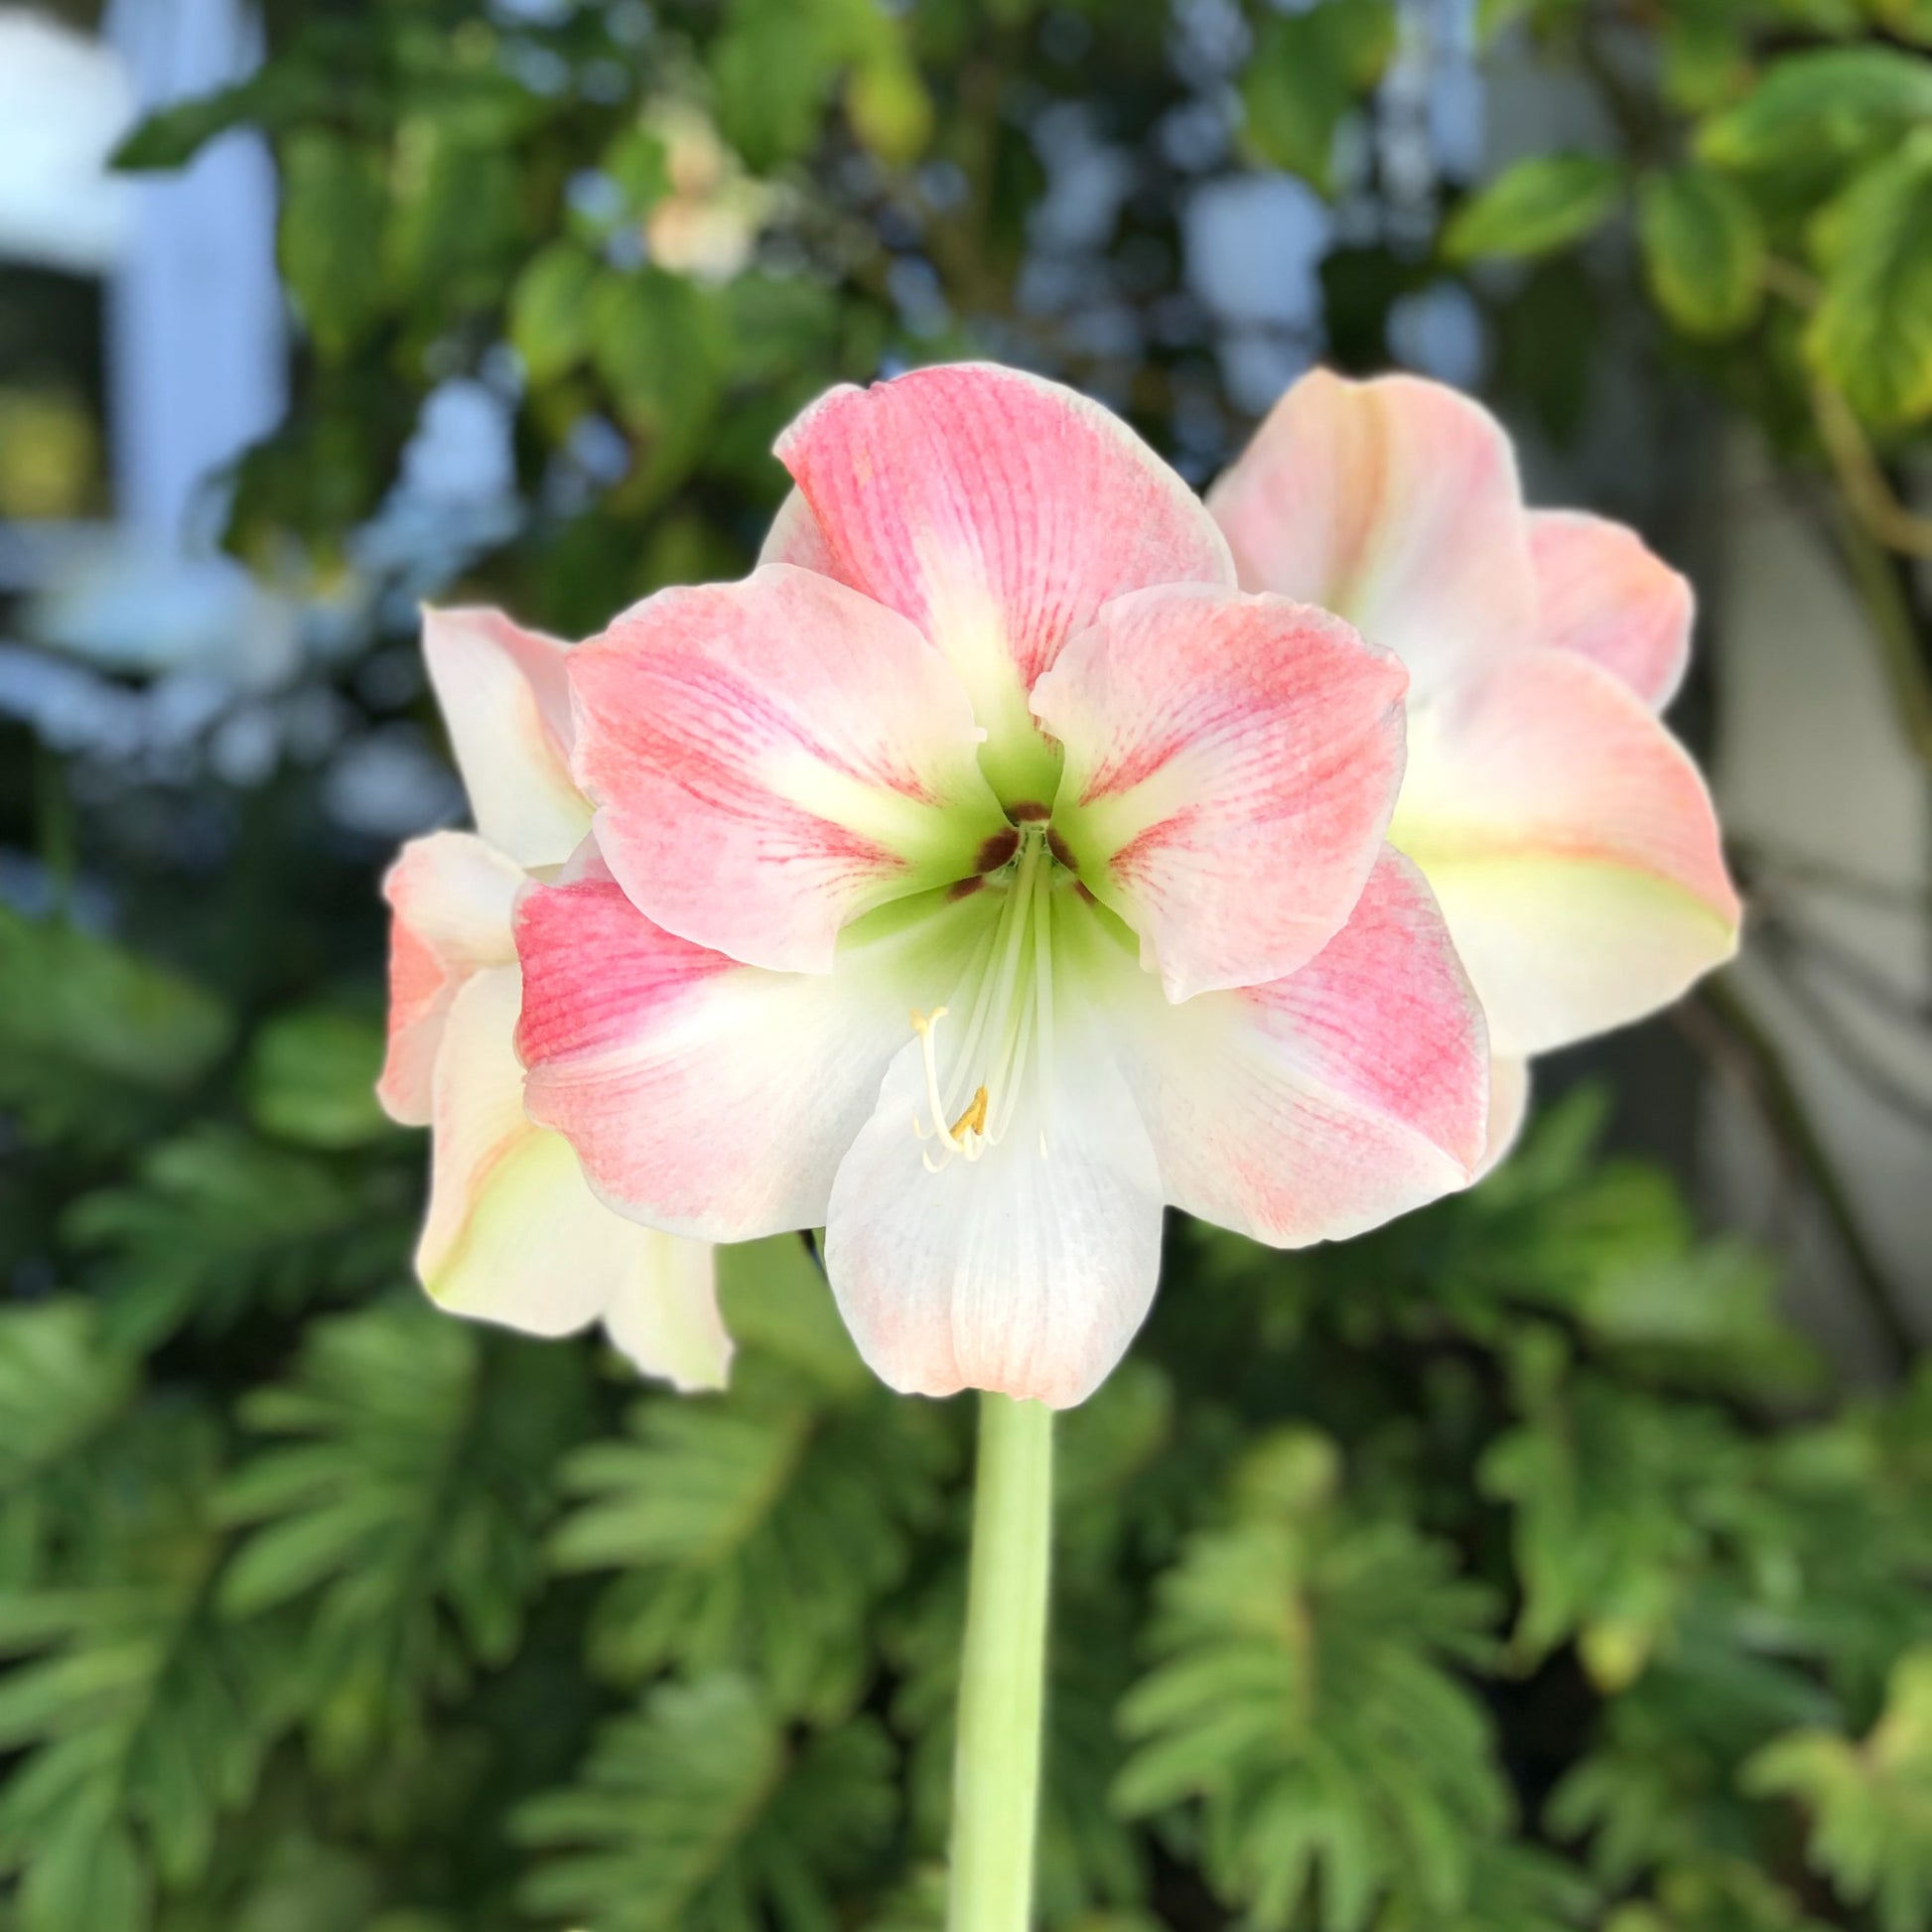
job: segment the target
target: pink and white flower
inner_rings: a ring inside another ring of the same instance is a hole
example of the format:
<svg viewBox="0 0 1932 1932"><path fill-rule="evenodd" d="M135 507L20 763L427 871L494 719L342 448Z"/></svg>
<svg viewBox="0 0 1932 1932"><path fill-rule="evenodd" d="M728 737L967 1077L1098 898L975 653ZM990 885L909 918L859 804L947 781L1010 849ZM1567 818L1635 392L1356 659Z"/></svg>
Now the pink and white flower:
<svg viewBox="0 0 1932 1932"><path fill-rule="evenodd" d="M592 810L569 776L571 729L564 645L485 612L426 612L424 653L477 820L477 832L442 831L407 843L383 886L392 910L389 1047L377 1094L393 1119L434 1130L430 1203L416 1258L422 1283L444 1309L552 1336L602 1318L613 1341L645 1371L686 1387L721 1386L732 1351L717 1311L711 1249L618 1216L594 1197L565 1139L532 1123L523 1106L524 1073L512 1044L522 994L512 927L515 899L530 879L556 870L585 839Z"/></svg>
<svg viewBox="0 0 1932 1932"><path fill-rule="evenodd" d="M1658 720L1686 670L1693 614L1692 589L1624 527L1591 515L1525 509L1509 438L1480 405L1439 384L1400 375L1358 384L1316 371L1293 386L1207 499L1247 588L1309 600L1342 616L1409 666L1408 768L1389 838L1426 876L1484 1008L1497 1060L1491 1158L1507 1147L1527 1102L1527 1057L1634 1021L1664 1006L1735 951L1740 917L1709 794L1692 759Z"/></svg>
<svg viewBox="0 0 1932 1932"><path fill-rule="evenodd" d="M1167 1201L1281 1246L1348 1235L1465 1183L1483 1152L1488 1051L1482 1018L1426 884L1383 840L1402 777L1404 669L1339 619L1277 595L1242 593L1222 534L1183 483L1108 412L1050 383L986 365L932 369L821 398L778 443L796 484L758 569L742 583L660 592L569 656L575 783L595 802L594 838L565 877L523 892L516 921L525 995L518 1036L532 1117L569 1137L602 1198L645 1222L706 1241L823 1225L832 1287L862 1352L891 1385L937 1395L974 1385L1063 1406L1083 1399L1117 1361L1151 1305Z"/></svg>

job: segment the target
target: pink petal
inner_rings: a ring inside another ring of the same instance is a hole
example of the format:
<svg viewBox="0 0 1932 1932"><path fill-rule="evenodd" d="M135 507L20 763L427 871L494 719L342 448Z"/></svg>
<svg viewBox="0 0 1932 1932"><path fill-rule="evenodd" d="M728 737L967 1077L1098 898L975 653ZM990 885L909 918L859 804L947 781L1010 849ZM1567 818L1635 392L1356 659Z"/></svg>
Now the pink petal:
<svg viewBox="0 0 1932 1932"><path fill-rule="evenodd" d="M1612 521L1582 512L1530 512L1528 526L1539 604L1539 630L1542 642L1591 658L1620 679L1657 712L1666 708L1680 685L1688 663L1695 600L1689 582L1654 555L1634 532Z"/></svg>
<svg viewBox="0 0 1932 1932"><path fill-rule="evenodd" d="M1208 504L1229 540L1244 589L1275 592L1334 611L1408 663L1419 695L1460 671L1528 649L1536 638L1536 593L1513 451L1505 432L1479 405L1442 384L1404 375L1357 383L1317 370L1297 381L1266 419L1248 448L1208 494Z"/></svg>
<svg viewBox="0 0 1932 1932"><path fill-rule="evenodd" d="M1405 673L1395 657L1370 647L1346 623L1309 606L1194 587L1146 590L1110 603L1035 686L1034 711L1066 751L1052 829L1090 891L1141 934L1143 963L1161 974L1170 999L1280 977L1311 960L1344 923L1375 861L1401 779Z"/></svg>
<svg viewBox="0 0 1932 1932"><path fill-rule="evenodd" d="M801 490L794 486L780 504L759 554L759 564L784 563L833 577L839 577L839 563Z"/></svg>
<svg viewBox="0 0 1932 1932"><path fill-rule="evenodd" d="M494 610L424 611L423 644L429 672L481 834L525 867L562 862L581 839L589 824L589 810L569 773L570 718L565 666L569 647L554 638L519 628Z"/></svg>
<svg viewBox="0 0 1932 1932"><path fill-rule="evenodd" d="M1035 1064L1007 1132L975 1162L956 1157L934 1173L908 1124L927 1107L919 1048L909 1043L892 1063L874 1110L838 1171L828 1209L825 1263L841 1311L864 1357L889 1386L938 1397L972 1386L1064 1407L1083 1401L1116 1364L1149 1311L1159 1272L1162 1226L1161 1174L1132 1099L1081 1006L1060 1002L1059 1050L1049 1065Z"/></svg>
<svg viewBox="0 0 1932 1932"><path fill-rule="evenodd" d="M432 1299L449 1311L548 1336L573 1332L602 1316L614 1341L645 1372L686 1388L722 1386L732 1350L716 1306L711 1250L621 1218L594 1197L567 1143L530 1122L523 1108L524 1075L511 1046L519 1003L519 977L514 964L483 970L466 983L452 1003L445 1040L437 1061L430 1208L417 1254L418 1271Z"/></svg>
<svg viewBox="0 0 1932 1932"><path fill-rule="evenodd" d="M1035 680L1109 598L1171 581L1233 585L1226 545L1191 491L1124 423L1100 406L1054 383L991 364L920 369L867 389L836 388L810 407L780 438L776 452L796 481L837 576L908 618L951 658L990 737L986 765L1005 803L1045 802L1052 795L1052 759L1032 725L1025 700ZM772 539L801 561L813 561L811 534L795 522Z"/></svg>
<svg viewBox="0 0 1932 1932"><path fill-rule="evenodd" d="M510 917L515 894L523 881L523 872L481 838L467 833L441 832L407 843L383 881L383 893L392 908L387 1058L377 1085L377 1096L391 1117L407 1125L427 1125L432 1109L432 1069L452 1000L464 982L479 969L515 960Z"/></svg>
<svg viewBox="0 0 1932 1932"><path fill-rule="evenodd" d="M1385 851L1346 926L1309 966L1268 984L1167 1005L1119 944L1111 962L1090 949L1086 965L1106 976L1124 1071L1155 1148L1169 1200L1192 1213L1277 1246L1296 1247L1356 1234L1466 1184L1484 1153L1489 1057L1482 1017L1428 890L1407 860Z"/></svg>
<svg viewBox="0 0 1932 1932"><path fill-rule="evenodd" d="M648 917L688 940L775 970L827 970L843 924L885 901L971 875L988 840L1011 832L980 771L972 709L951 670L901 618L833 580L786 565L766 565L739 584L662 591L573 654L571 675L578 708L577 775L597 802L597 840L614 874Z"/></svg>
<svg viewBox="0 0 1932 1932"><path fill-rule="evenodd" d="M1635 1020L1668 1003L1734 951L1741 909L1725 870L1712 802L1694 762L1633 692L1600 666L1570 652L1545 651L1449 691L1411 717L1409 769L1390 836L1426 873L1487 1014L1497 1051L1518 1056L1544 1051Z"/></svg>
<svg viewBox="0 0 1932 1932"><path fill-rule="evenodd" d="M525 1102L532 1117L569 1137L597 1193L620 1210L669 1230L715 1240L737 1240L822 1223L837 1162L874 1106L885 1067L908 1036L908 1010L941 999L972 921L985 921L984 894L903 916L892 907L846 938L835 973L824 975L769 973L677 937L644 917L615 883L592 875L569 885L531 888L518 904L517 941L526 983L517 1049L529 1071Z"/></svg>

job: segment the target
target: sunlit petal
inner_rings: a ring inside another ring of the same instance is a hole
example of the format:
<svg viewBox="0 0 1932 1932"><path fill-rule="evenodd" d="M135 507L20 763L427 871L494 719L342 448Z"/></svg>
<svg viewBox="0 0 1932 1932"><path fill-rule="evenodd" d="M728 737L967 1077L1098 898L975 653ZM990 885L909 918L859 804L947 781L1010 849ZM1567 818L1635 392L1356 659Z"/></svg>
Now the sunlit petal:
<svg viewBox="0 0 1932 1932"><path fill-rule="evenodd" d="M1333 610L1408 663L1419 694L1453 676L1531 648L1535 640L1536 596L1513 450L1505 433L1480 405L1442 384L1402 375L1357 383L1317 370L1297 381L1263 423L1246 451L1212 488L1207 501L1233 549L1244 589L1275 592Z"/></svg>

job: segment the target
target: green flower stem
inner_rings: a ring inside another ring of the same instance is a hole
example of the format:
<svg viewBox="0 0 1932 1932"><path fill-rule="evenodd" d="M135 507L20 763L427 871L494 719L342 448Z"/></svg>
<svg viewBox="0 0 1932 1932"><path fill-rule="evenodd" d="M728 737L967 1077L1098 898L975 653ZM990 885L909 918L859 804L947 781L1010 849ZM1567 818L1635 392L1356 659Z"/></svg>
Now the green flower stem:
<svg viewBox="0 0 1932 1932"><path fill-rule="evenodd" d="M1052 1412L1042 1404L988 1393L981 1397L980 1442L957 1727L948 1932L1030 1932L1040 1761L1052 1497Z"/></svg>

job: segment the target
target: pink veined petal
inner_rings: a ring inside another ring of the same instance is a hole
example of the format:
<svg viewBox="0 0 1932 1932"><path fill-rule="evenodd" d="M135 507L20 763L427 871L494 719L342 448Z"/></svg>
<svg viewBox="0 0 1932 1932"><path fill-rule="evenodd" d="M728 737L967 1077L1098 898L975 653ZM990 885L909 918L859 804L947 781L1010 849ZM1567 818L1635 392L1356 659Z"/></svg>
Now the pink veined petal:
<svg viewBox="0 0 1932 1932"><path fill-rule="evenodd" d="M1528 526L1539 608L1539 635L1542 643L1591 658L1626 684L1655 711L1664 711L1679 687L1688 664L1695 606L1691 584L1657 557L1628 527L1591 514L1562 511L1531 511Z"/></svg>
<svg viewBox="0 0 1932 1932"><path fill-rule="evenodd" d="M759 554L759 564L783 563L837 578L840 574L838 562L802 491L794 485L780 504Z"/></svg>
<svg viewBox="0 0 1932 1932"><path fill-rule="evenodd" d="M466 979L479 969L515 960L510 913L524 873L483 839L468 833L442 832L408 842L384 879L383 892L392 909L389 968L388 1055L376 1088L379 1101L394 1120L410 1125L428 1125L432 1109L432 1071L451 1002Z"/></svg>
<svg viewBox="0 0 1932 1932"><path fill-rule="evenodd" d="M777 450L815 519L817 539L793 516L781 511L783 553L823 569L815 544L843 580L902 614L947 654L965 684L990 741L982 759L1004 803L1046 802L1052 793L1053 760L1027 712L1033 682L1105 602L1129 591L1169 582L1234 584L1226 544L1191 491L1127 426L1098 404L1043 379L989 364L920 369L866 389L836 388L806 410L779 439Z"/></svg>
<svg viewBox="0 0 1932 1932"><path fill-rule="evenodd" d="M615 883L592 875L570 885L532 887L519 903L516 935L526 983L517 1049L529 1071L525 1100L532 1118L568 1136L596 1192L620 1211L685 1235L734 1241L823 1223L834 1169L874 1104L885 1067L908 1036L908 1010L936 1003L935 975L987 912L970 898L906 912L891 907L845 938L837 970L829 975L771 973L680 939L643 916Z"/></svg>
<svg viewBox="0 0 1932 1932"><path fill-rule="evenodd" d="M569 767L571 726L565 666L570 647L553 638L520 628L494 610L423 611L423 643L428 669L481 834L525 868L558 863L578 844L589 824L589 808L572 780Z"/></svg>
<svg viewBox="0 0 1932 1932"><path fill-rule="evenodd" d="M1283 980L1170 1006L1135 968L1128 947L1094 924L1083 963L1104 985L1126 1079L1152 1138L1169 1201L1194 1214L1279 1247L1349 1237L1467 1184L1483 1154L1488 1105L1488 1052L1482 1016L1431 896L1414 866L1385 850L1349 922L1312 962Z"/></svg>
<svg viewBox="0 0 1932 1932"><path fill-rule="evenodd" d="M1532 1092L1531 1066L1529 1060L1499 1054L1492 1058L1490 1072L1490 1104L1484 1150L1474 1177L1481 1179L1509 1157L1519 1140L1528 1117Z"/></svg>
<svg viewBox="0 0 1932 1932"><path fill-rule="evenodd" d="M840 1309L864 1358L889 1386L937 1397L971 1386L1064 1408L1084 1400L1114 1367L1146 1317L1158 1280L1162 1231L1161 1176L1141 1117L1091 1022L1072 1001L1061 1001L1059 1050L1048 1064L1035 1066L1006 1134L974 1162L956 1157L935 1173L907 1123L927 1105L917 1044L902 1048L886 1076L876 1108L838 1170L828 1208L825 1264Z"/></svg>
<svg viewBox="0 0 1932 1932"><path fill-rule="evenodd" d="M436 1070L431 1200L417 1258L418 1272L433 1300L449 1311L548 1336L572 1332L603 1316L615 1342L644 1371L685 1388L722 1387L732 1351L713 1294L711 1250L626 1221L595 1199L566 1141L529 1121L522 1104L523 1072L511 1047L519 1002L519 976L514 964L479 972L455 997Z"/></svg>
<svg viewBox="0 0 1932 1932"><path fill-rule="evenodd" d="M842 926L875 905L973 874L987 841L1012 833L977 764L979 734L958 679L902 618L833 580L786 565L766 565L739 584L662 591L573 653L571 675L578 713L577 776L597 803L597 841L615 877L649 918L690 941L774 970L826 971Z"/></svg>
<svg viewBox="0 0 1932 1932"><path fill-rule="evenodd" d="M1357 383L1317 370L1300 379L1277 404L1235 465L1215 483L1206 500L1231 545L1244 589L1277 592L1333 611L1408 663L1419 695L1462 671L1529 648L1536 637L1536 593L1514 454L1504 430L1479 405L1443 384L1400 374Z"/></svg>
<svg viewBox="0 0 1932 1932"><path fill-rule="evenodd" d="M1149 590L1111 602L1035 686L1034 711L1066 753L1052 829L1090 891L1141 934L1143 964L1160 972L1170 999L1280 977L1311 960L1344 923L1379 853L1402 773L1404 669L1394 656L1367 645L1348 624L1309 606L1188 586Z"/></svg>
<svg viewBox="0 0 1932 1932"><path fill-rule="evenodd" d="M1410 718L1410 764L1390 836L1426 873L1487 1014L1496 1051L1518 1056L1549 1050L1640 1018L1668 1003L1734 952L1741 909L1725 869L1710 795L1693 761L1635 694L1599 665L1572 653L1546 650L1447 693Z"/></svg>

